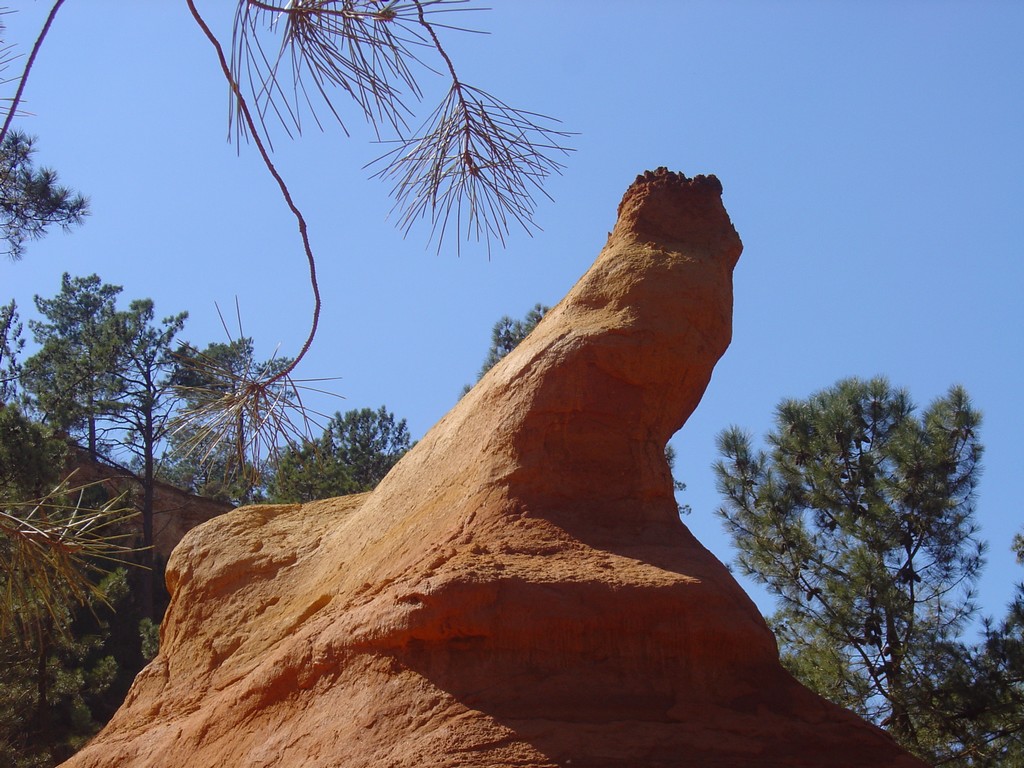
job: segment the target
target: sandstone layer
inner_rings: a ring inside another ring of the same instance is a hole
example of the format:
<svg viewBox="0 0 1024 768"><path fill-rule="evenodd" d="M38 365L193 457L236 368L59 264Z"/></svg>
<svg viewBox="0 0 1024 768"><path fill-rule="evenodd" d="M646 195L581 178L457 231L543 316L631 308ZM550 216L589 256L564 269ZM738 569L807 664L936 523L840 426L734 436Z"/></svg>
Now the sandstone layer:
<svg viewBox="0 0 1024 768"><path fill-rule="evenodd" d="M108 767L527 766L921 766L879 730L802 688L780 667L775 641L755 607L727 571L679 522L664 446L699 402L731 335L732 271L743 247L721 203L721 186L715 177L688 178L662 170L637 178L620 204L618 221L596 263L526 340L486 375L371 493L294 506L247 506L188 533L168 563L171 606L162 629L161 654L143 671L111 724L68 766Z"/></svg>

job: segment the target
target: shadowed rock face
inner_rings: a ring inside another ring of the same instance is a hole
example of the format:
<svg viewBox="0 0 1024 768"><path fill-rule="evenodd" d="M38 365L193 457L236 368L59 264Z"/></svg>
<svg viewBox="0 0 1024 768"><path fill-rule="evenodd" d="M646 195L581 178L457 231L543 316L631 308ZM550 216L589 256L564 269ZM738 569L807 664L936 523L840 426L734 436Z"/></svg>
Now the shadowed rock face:
<svg viewBox="0 0 1024 768"><path fill-rule="evenodd" d="M731 274L743 247L721 203L721 185L713 176L690 179L661 169L637 178L620 205L618 223L594 265L523 343L490 372L396 467L372 493L300 505L246 507L192 531L175 551L167 571L173 601L163 628L161 655L140 674L126 702L105 730L68 766L302 766L919 766L880 731L810 693L781 670L774 639L756 609L722 565L695 540L678 518L663 446L696 407L731 336Z"/></svg>

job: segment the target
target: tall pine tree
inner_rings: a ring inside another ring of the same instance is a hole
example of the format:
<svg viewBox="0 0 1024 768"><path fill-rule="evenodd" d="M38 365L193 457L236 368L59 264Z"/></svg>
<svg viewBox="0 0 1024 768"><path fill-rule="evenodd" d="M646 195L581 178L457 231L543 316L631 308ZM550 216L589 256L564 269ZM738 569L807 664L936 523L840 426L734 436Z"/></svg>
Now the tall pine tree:
<svg viewBox="0 0 1024 768"><path fill-rule="evenodd" d="M974 519L975 490L980 470L979 416L962 388L955 387L918 415L908 393L879 378L867 381L849 378L804 400L785 400L777 407L775 425L767 437L769 451L754 451L749 436L734 426L717 439L722 458L714 465L725 506L719 511L738 550L738 567L777 595L780 607L770 620L780 641L784 663L809 687L885 727L905 746L929 761L952 756L960 747L949 730L948 713L932 694L956 659L948 657L976 609L972 597L984 558Z"/></svg>
<svg viewBox="0 0 1024 768"><path fill-rule="evenodd" d="M159 460L168 437L177 399L172 382L174 363L172 347L176 335L183 327L187 313L165 318L158 326L154 319L154 305L151 299L134 300L127 311L115 313L111 321L114 327L110 335L120 341L114 373L117 382L114 407L105 415L113 429L120 431L120 449L131 457L131 468L138 477L142 492L139 508L142 520L143 537L140 558L150 575L144 582L141 598L143 616L157 618L155 592L162 593L162 586L153 583L152 575L160 573L154 567L154 499Z"/></svg>
<svg viewBox="0 0 1024 768"><path fill-rule="evenodd" d="M45 320L28 322L40 350L25 362L22 374L22 384L51 427L83 438L91 456L97 458L102 452L100 424L103 417L117 410L122 384L116 373L125 338L119 325L115 323L116 301L122 287L102 283L97 275L73 278L64 272L60 293L50 300L35 296L36 307Z"/></svg>

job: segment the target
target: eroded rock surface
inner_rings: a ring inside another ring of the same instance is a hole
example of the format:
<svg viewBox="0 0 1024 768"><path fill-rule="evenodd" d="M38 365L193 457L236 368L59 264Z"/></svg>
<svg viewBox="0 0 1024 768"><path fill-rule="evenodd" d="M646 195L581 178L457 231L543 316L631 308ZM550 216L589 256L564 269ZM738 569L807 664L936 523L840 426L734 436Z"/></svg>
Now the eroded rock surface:
<svg viewBox="0 0 1024 768"><path fill-rule="evenodd" d="M715 177L688 178L662 170L639 177L622 199L617 223L596 263L521 345L489 372L371 493L293 506L242 507L189 533L171 558L167 577L173 597L158 658L140 674L123 707L95 741L66 765L78 768L396 766L920 766L880 731L807 691L780 668L775 641L750 599L678 519L663 447L696 406L731 335L731 273L743 247L721 203L721 187Z"/></svg>

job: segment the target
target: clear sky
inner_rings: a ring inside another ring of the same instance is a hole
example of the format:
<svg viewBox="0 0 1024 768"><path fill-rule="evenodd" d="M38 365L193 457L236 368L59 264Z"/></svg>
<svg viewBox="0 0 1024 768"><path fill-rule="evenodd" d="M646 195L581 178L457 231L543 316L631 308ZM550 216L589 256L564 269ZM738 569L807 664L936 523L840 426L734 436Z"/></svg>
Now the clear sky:
<svg viewBox="0 0 1024 768"><path fill-rule="evenodd" d="M689 175L714 172L724 184L724 201L746 247L735 274L735 336L698 410L673 441L692 514L685 522L722 561L733 557L714 510L720 505L711 471L716 433L732 423L763 436L781 397L803 397L846 376L886 375L923 406L960 382L984 414L985 469L976 514L991 548L979 595L986 614L1000 615L1024 572L1014 563L1008 542L1024 523L1021 509L1024 245L1024 2L789 2L553 0L494 0L492 9L462 20L492 35L449 35L445 41L462 78L517 106L557 117L576 135L564 175L553 179L536 215L542 230L531 237L515 231L504 251L450 243L437 254L421 226L405 239L387 219L389 190L363 167L383 150L354 112L347 123L352 135L312 128L294 143L276 134L276 161L308 219L325 301L318 340L298 375L341 377L332 388L346 399L321 403L328 410L387 405L420 438L453 404L486 355L491 326L501 315L523 316L536 302L556 303L593 261L613 224L617 202L636 174L662 165ZM124 300L151 296L159 314L191 313L183 337L200 346L225 339L215 304L231 315L237 298L245 334L255 336L260 354L295 354L305 337L312 302L295 224L253 148L226 144L227 90L210 47L192 21L183 0L88 0L63 7L31 76L19 128L39 137L39 160L91 197L92 213L84 227L31 244L23 262L0 262L0 300L16 298L25 316L31 316L33 294L56 294L62 271L124 285ZM21 0L6 19L9 39L26 52L50 4ZM233 2L205 0L199 6L223 41L230 40ZM440 80L425 74L430 112ZM767 612L772 601L755 589L754 597Z"/></svg>

